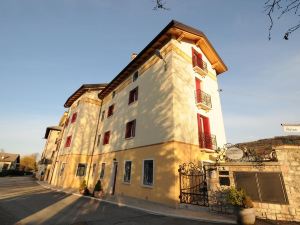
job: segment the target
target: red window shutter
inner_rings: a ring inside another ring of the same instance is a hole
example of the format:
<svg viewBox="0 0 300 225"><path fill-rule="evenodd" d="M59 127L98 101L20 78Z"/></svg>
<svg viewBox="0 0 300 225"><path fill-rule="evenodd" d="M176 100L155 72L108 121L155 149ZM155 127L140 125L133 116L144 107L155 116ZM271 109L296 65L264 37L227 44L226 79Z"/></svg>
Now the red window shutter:
<svg viewBox="0 0 300 225"><path fill-rule="evenodd" d="M77 112L73 113L71 121L71 123L74 123L76 120L77 116Z"/></svg>
<svg viewBox="0 0 300 225"><path fill-rule="evenodd" d="M65 144L65 147L70 147L71 143L72 136L68 136Z"/></svg>
<svg viewBox="0 0 300 225"><path fill-rule="evenodd" d="M109 107L107 117L109 117L113 115L114 109L114 104L110 106Z"/></svg>
<svg viewBox="0 0 300 225"><path fill-rule="evenodd" d="M204 137L203 124L203 120L200 114L197 114L198 129L198 133L199 145L201 148L204 148L205 142Z"/></svg>
<svg viewBox="0 0 300 225"><path fill-rule="evenodd" d="M103 145L109 144L110 135L110 131L106 131L108 132L105 132L103 140Z"/></svg>
<svg viewBox="0 0 300 225"><path fill-rule="evenodd" d="M197 64L197 53L193 47L192 50L192 64L194 68Z"/></svg>
<svg viewBox="0 0 300 225"><path fill-rule="evenodd" d="M201 99L202 101L201 86L201 80L197 78L195 78L196 93L196 97L197 103L202 102Z"/></svg>
<svg viewBox="0 0 300 225"><path fill-rule="evenodd" d="M205 143L205 147L209 149L212 149L212 140L211 136L210 125L209 118L205 117L203 117L204 127L204 131L206 139Z"/></svg>

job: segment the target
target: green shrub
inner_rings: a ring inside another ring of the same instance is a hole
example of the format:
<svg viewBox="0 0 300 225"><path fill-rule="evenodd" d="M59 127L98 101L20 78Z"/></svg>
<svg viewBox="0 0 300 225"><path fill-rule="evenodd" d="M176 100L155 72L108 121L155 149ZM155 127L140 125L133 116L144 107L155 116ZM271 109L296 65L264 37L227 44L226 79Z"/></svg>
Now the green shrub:
<svg viewBox="0 0 300 225"><path fill-rule="evenodd" d="M232 205L237 207L248 208L253 208L254 206L252 201L249 196L246 195L245 191L241 189L237 189L233 187L231 187L228 192L226 198L228 203Z"/></svg>
<svg viewBox="0 0 300 225"><path fill-rule="evenodd" d="M102 191L102 187L101 182L102 181L98 180L94 188L94 192Z"/></svg>

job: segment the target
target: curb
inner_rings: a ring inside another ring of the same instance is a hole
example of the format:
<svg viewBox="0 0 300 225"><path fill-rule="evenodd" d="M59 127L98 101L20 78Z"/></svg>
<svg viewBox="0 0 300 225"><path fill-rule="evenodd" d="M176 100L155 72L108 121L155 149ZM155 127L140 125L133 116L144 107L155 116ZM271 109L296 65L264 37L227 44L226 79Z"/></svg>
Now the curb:
<svg viewBox="0 0 300 225"><path fill-rule="evenodd" d="M58 192L62 192L89 199L93 199L99 201L99 202L103 202L119 206L120 207L125 207L145 212L153 215L157 215L176 218L186 219L203 222L217 223L230 224L237 224L235 223L237 222L233 221L218 219L212 219L202 218L191 216L187 216L169 213L166 213L158 211L151 210L126 204L124 203L118 203L113 201L101 199L89 196L84 196L80 194L67 191L63 190L64 189L59 189L47 186L42 184L38 181L36 181L39 185L46 189L49 189Z"/></svg>

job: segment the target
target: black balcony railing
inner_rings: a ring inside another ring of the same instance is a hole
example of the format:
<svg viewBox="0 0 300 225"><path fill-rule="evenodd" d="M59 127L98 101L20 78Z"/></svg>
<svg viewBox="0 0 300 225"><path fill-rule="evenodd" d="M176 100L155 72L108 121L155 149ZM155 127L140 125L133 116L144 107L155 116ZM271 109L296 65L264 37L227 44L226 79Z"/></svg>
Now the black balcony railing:
<svg viewBox="0 0 300 225"><path fill-rule="evenodd" d="M196 90L195 96L196 94L196 103L198 104L200 103L209 108L212 108L211 96L208 94L204 92L199 89L200 90Z"/></svg>
<svg viewBox="0 0 300 225"><path fill-rule="evenodd" d="M216 136L212 134L206 133L199 133L199 144L200 148L204 148L208 149L215 150L217 149L217 145Z"/></svg>

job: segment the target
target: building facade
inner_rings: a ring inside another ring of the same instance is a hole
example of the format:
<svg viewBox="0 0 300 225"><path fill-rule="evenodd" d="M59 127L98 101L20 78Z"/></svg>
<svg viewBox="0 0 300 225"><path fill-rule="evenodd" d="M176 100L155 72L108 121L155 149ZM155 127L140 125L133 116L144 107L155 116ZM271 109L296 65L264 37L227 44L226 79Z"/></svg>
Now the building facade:
<svg viewBox="0 0 300 225"><path fill-rule="evenodd" d="M214 155L217 147L222 147L226 142L217 78L221 73L226 72L227 68L205 35L200 31L176 21L171 21L113 80L99 89L78 94L78 91L69 98L65 106L70 107L68 114L69 121L64 127L64 132L52 184L65 187L78 187L81 181L86 180L91 190L100 178L104 192L108 195L114 195L127 196L160 203L176 207L179 202L179 176L178 171L179 165L192 162L198 165L210 161L210 157ZM75 114L76 120L72 122Z"/></svg>

